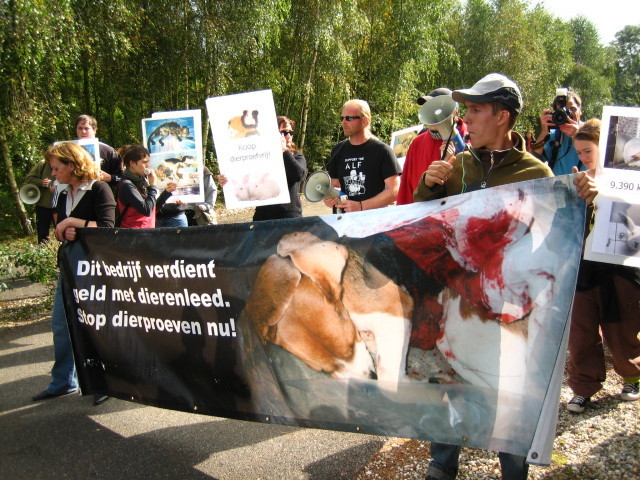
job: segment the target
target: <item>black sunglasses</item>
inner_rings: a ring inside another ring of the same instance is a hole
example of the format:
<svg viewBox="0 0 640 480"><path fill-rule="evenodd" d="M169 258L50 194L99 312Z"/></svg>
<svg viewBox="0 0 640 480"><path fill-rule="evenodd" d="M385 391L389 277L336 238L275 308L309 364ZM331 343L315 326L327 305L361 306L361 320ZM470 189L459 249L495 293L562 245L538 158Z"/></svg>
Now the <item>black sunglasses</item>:
<svg viewBox="0 0 640 480"><path fill-rule="evenodd" d="M362 117L360 116L342 116L340 117L341 121L347 120L345 121L351 121L356 119L360 119Z"/></svg>
<svg viewBox="0 0 640 480"><path fill-rule="evenodd" d="M294 135L294 131L292 131L280 130L280 134L284 136L289 135L293 136Z"/></svg>

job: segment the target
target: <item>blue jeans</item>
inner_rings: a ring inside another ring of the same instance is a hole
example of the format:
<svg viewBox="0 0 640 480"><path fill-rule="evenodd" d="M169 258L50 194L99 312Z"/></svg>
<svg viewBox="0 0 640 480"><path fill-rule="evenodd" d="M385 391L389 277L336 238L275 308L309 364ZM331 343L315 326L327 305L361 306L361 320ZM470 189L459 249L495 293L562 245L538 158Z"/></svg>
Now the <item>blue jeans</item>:
<svg viewBox="0 0 640 480"><path fill-rule="evenodd" d="M60 274L56 287L51 322L53 335L54 351L55 360L51 373L52 379L46 390L50 393L54 394L61 393L68 393L78 389L78 381L74 361L72 347L64 307L64 303L62 293L62 278Z"/></svg>
<svg viewBox="0 0 640 480"><path fill-rule="evenodd" d="M185 213L182 212L177 215L169 217L157 218L156 221L156 228L169 227L188 227L188 221Z"/></svg>
<svg viewBox="0 0 640 480"><path fill-rule="evenodd" d="M445 444L433 442L431 444L431 461L426 475L438 480L452 480L456 478L458 471L458 463L461 446L455 445ZM501 466L503 480L527 480L529 464L525 463L526 457L516 455L503 452L499 452L499 458Z"/></svg>

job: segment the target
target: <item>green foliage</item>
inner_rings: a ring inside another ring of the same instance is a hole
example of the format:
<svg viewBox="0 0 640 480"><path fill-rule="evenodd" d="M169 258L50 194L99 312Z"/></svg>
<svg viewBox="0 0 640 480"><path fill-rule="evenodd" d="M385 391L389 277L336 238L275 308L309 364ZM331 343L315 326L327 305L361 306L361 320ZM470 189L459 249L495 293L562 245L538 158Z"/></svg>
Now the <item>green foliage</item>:
<svg viewBox="0 0 640 480"><path fill-rule="evenodd" d="M99 120L98 138L114 146L141 142L140 120L158 111L202 108L206 161L212 172L218 172L204 104L208 97L269 88L273 91L277 112L296 120L297 142L303 147L312 171L325 165L333 145L343 137L338 118L342 104L349 98L363 98L372 105L374 134L388 142L391 132L418 123L416 97L443 85L452 89L467 87L489 72L500 71L517 81L524 95L525 105L516 129L536 129L541 109L549 107L557 87L573 86L584 98L585 117L600 115L603 104L639 105L639 27L625 27L611 47L603 46L592 23L579 15L567 23L531 0L240 0L232 2L217 0L8 0L0 3L0 146L6 145L15 172L0 171L0 199L17 231L19 214L12 182L19 184L26 171L39 160L44 147L52 141L75 137L72 121L80 113L92 114Z"/></svg>
<svg viewBox="0 0 640 480"><path fill-rule="evenodd" d="M631 106L640 106L640 26L633 26L629 25L616 34L616 39L613 43L618 61L615 74L616 84L614 98L616 105Z"/></svg>
<svg viewBox="0 0 640 480"><path fill-rule="evenodd" d="M59 243L52 241L42 244L35 244L22 240L11 242L3 242L0 246L0 279L5 279L19 276L28 280L53 287L54 282L58 277L59 270L57 266L57 254ZM7 288L6 283L0 281L0 291Z"/></svg>

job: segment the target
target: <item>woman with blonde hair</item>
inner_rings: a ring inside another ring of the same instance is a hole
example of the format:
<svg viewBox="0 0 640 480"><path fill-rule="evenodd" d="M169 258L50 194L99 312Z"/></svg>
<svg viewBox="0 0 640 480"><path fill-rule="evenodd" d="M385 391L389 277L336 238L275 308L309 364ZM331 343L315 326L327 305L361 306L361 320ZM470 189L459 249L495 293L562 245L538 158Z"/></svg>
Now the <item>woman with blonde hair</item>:
<svg viewBox="0 0 640 480"><path fill-rule="evenodd" d="M100 171L93 159L85 149L71 142L63 142L47 148L45 159L50 163L53 177L60 183L68 186L59 194L57 206L58 222L55 229L55 236L60 241L75 241L78 237L78 228L113 227L114 223L116 203L109 185L102 181L98 180ZM51 373L52 379L47 388L33 397L34 401L46 400L75 392L79 388L62 296L62 287L63 277L59 276L54 299L54 305L51 319L53 336L55 361Z"/></svg>

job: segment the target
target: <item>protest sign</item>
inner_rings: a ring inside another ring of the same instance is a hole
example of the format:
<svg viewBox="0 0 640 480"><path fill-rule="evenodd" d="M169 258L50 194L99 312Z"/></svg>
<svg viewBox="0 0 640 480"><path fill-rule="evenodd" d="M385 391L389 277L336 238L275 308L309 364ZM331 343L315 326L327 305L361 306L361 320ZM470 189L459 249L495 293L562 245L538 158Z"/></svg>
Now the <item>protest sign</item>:
<svg viewBox="0 0 640 480"><path fill-rule="evenodd" d="M166 202L170 203L180 200L186 203L195 203L204 201L203 180L204 159L202 149L201 110L193 110L153 113L152 118L142 119L143 144L150 154L150 167L155 170L158 181L157 186L161 189L165 189L169 183L176 183L177 188Z"/></svg>
<svg viewBox="0 0 640 480"><path fill-rule="evenodd" d="M271 90L260 91L210 98L206 101L217 158L221 173L227 177L228 183L223 187L226 208L231 209L252 207L264 205L290 203L290 199L283 159L281 138L278 129L273 98Z"/></svg>
<svg viewBox="0 0 640 480"><path fill-rule="evenodd" d="M596 177L598 192L595 202L596 210L594 227L586 242L584 259L636 267L640 267L640 108L604 106L599 145L600 161Z"/></svg>
<svg viewBox="0 0 640 480"><path fill-rule="evenodd" d="M390 145L401 168L403 168L408 150L412 142L423 128L422 124L403 129L392 133Z"/></svg>
<svg viewBox="0 0 640 480"><path fill-rule="evenodd" d="M99 169L101 168L101 162L102 160L99 154L99 138L83 138L81 139L67 140L63 141L59 141L54 143L56 145L63 142L67 142L74 143L83 147L91 156Z"/></svg>

